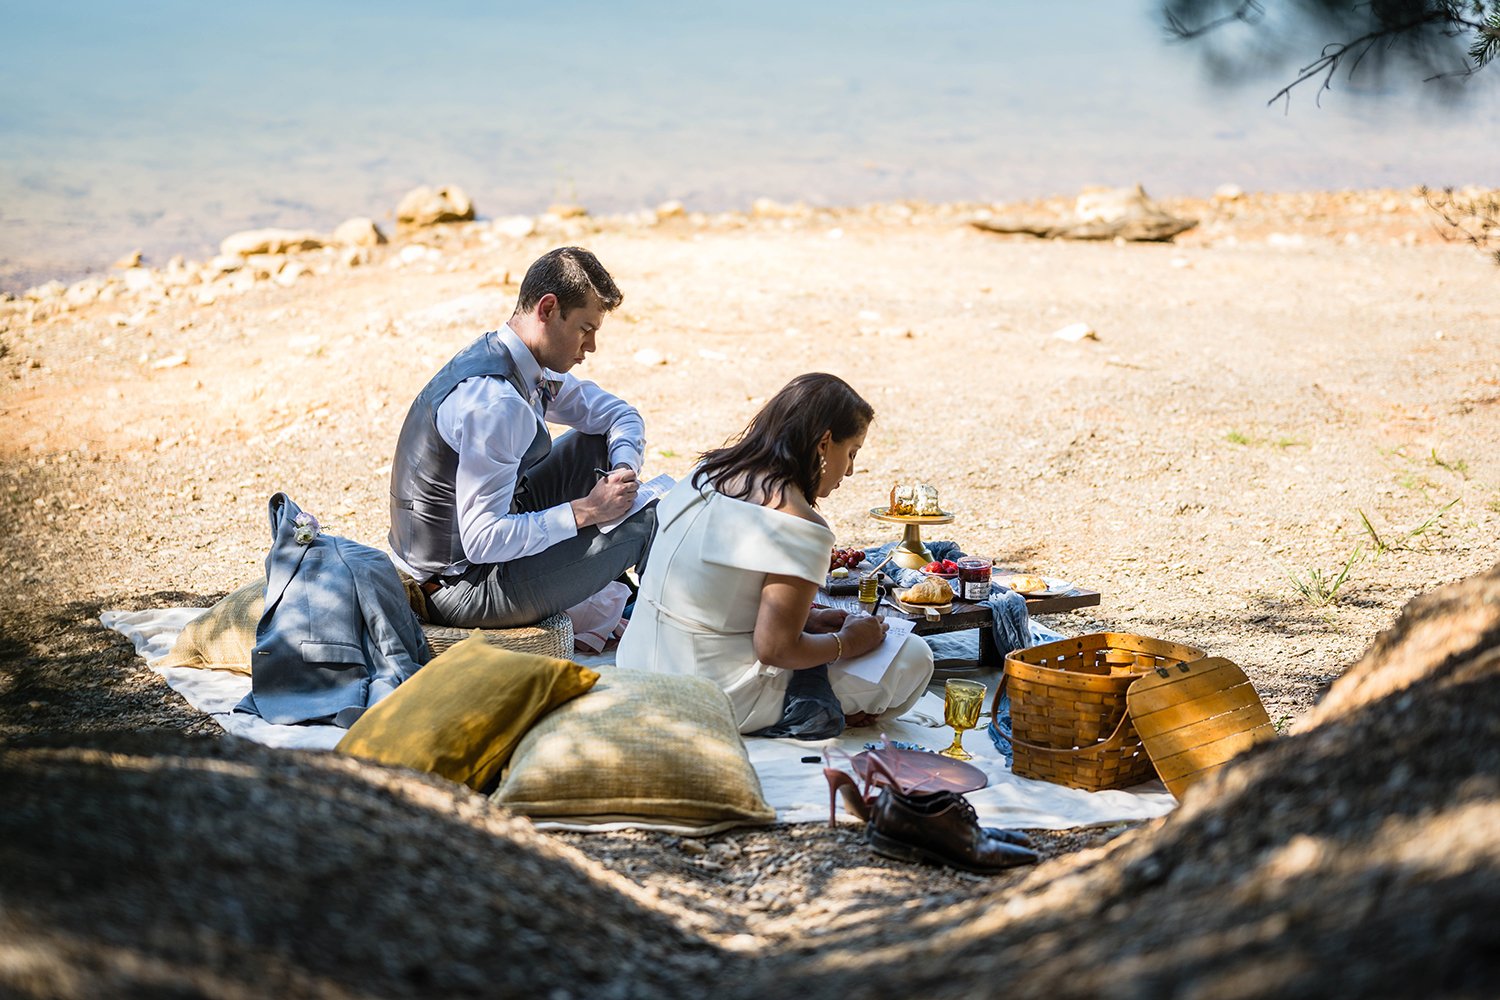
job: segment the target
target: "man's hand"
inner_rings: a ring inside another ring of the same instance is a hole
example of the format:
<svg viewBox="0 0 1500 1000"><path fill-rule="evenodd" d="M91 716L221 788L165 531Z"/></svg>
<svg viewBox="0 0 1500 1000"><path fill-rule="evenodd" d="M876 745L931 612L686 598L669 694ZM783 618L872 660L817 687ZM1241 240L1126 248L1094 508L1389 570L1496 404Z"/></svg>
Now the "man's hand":
<svg viewBox="0 0 1500 1000"><path fill-rule="evenodd" d="M842 609L814 607L809 613L803 630L810 634L828 634L838 632L849 614Z"/></svg>
<svg viewBox="0 0 1500 1000"><path fill-rule="evenodd" d="M571 502L577 528L611 521L626 513L633 503L639 488L639 482L636 473L628 467L618 468L597 482L593 490L585 497Z"/></svg>

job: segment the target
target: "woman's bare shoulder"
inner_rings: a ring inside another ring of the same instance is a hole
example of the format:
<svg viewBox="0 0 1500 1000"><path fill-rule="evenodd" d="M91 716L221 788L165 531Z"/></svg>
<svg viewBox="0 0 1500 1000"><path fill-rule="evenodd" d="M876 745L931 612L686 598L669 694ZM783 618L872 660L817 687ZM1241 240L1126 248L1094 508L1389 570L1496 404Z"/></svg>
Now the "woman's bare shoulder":
<svg viewBox="0 0 1500 1000"><path fill-rule="evenodd" d="M772 509L795 516L827 528L827 523L820 513L808 503L804 497L792 490L787 490L781 499L781 503Z"/></svg>

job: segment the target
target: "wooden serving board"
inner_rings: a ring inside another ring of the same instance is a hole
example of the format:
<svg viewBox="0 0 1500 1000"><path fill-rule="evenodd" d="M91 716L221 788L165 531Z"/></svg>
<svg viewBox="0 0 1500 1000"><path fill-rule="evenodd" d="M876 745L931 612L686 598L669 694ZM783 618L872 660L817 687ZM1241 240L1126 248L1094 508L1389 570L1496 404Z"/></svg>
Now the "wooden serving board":
<svg viewBox="0 0 1500 1000"><path fill-rule="evenodd" d="M896 590L891 593L888 600L890 604L899 610L909 615L921 616L929 619L951 613L954 609L954 602L938 605L908 603L902 597L906 590Z"/></svg>
<svg viewBox="0 0 1500 1000"><path fill-rule="evenodd" d="M1161 779L1178 800L1188 787L1212 773L1243 751L1277 736L1263 704L1241 668L1223 657L1205 657L1172 667L1145 671L1127 690L1127 701L1132 720Z"/></svg>

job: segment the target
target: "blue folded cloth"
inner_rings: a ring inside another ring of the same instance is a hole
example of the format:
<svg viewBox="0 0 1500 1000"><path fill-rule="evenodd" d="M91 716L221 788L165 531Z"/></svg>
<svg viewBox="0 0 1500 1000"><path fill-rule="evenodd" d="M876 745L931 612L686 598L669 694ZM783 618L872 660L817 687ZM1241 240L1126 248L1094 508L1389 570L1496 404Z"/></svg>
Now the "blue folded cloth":
<svg viewBox="0 0 1500 1000"><path fill-rule="evenodd" d="M784 697L782 717L777 723L746 735L773 738L791 738L801 740L819 740L838 736L845 728L845 717L838 699L832 688L826 664L815 667L792 671Z"/></svg>
<svg viewBox="0 0 1500 1000"><path fill-rule="evenodd" d="M1011 742L1013 735L1009 696L1008 691L1002 691L997 712L987 728L987 732L992 742L1009 764L1013 765L1013 747Z"/></svg>
<svg viewBox="0 0 1500 1000"><path fill-rule="evenodd" d="M1008 653L1031 645L1031 629L1025 596L992 582L989 597L983 603L989 607L992 617L992 630L999 653L1002 658ZM921 571L898 567L891 563L884 568L886 573L898 586L911 587L926 576ZM949 541L934 541L925 543L935 560L955 559L965 556L956 543ZM866 551L866 559L877 564L899 542L892 542Z"/></svg>

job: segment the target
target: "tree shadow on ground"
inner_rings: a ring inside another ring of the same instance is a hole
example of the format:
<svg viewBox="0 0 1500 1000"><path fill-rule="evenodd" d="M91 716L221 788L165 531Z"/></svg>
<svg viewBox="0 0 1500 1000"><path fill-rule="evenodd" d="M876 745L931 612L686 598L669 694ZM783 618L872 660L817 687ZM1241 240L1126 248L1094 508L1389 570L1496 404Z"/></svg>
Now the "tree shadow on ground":
<svg viewBox="0 0 1500 1000"><path fill-rule="evenodd" d="M866 841L864 825L846 818L835 827L812 823L732 830L688 843L675 837L646 834L563 834L559 837L629 878L641 873L666 877L650 882L664 897L696 913L722 935L754 934L774 949L786 945L800 949L808 946L806 911L838 913L835 922L817 924L817 939L843 938L842 928L899 919L906 923L945 908L958 893L983 892L1020 883L1026 871L1020 867L987 878L929 865L890 861L874 853ZM1048 857L1077 847L1078 836L1043 831L1033 833L1039 851ZM789 867L783 864L789 855L796 859Z"/></svg>
<svg viewBox="0 0 1500 1000"><path fill-rule="evenodd" d="M13 738L30 733L124 732L151 729L216 732L219 727L180 698L137 656L128 638L101 625L100 615L104 610L210 606L223 595L166 590L144 595L113 595L50 607L14 606L5 610L0 640L0 669L6 677L0 688L0 734Z"/></svg>

